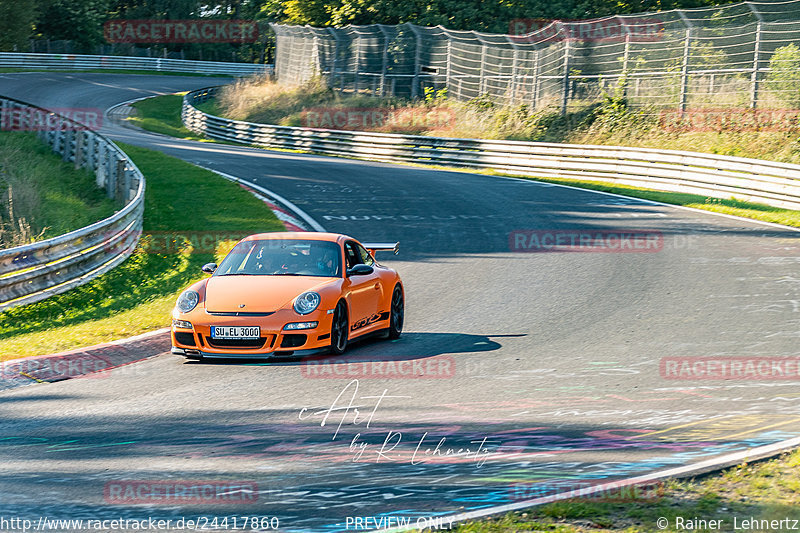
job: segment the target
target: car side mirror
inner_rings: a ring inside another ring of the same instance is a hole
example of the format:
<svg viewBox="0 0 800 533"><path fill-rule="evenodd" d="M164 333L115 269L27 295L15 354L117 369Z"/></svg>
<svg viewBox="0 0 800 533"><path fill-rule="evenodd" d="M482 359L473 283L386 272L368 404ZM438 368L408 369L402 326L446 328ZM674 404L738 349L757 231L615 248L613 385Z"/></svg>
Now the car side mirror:
<svg viewBox="0 0 800 533"><path fill-rule="evenodd" d="M201 270L206 273L213 274L217 268L218 265L215 263L210 263L203 265Z"/></svg>
<svg viewBox="0 0 800 533"><path fill-rule="evenodd" d="M366 275L372 274L374 271L373 267L365 264L358 264L351 268L347 270L347 276Z"/></svg>

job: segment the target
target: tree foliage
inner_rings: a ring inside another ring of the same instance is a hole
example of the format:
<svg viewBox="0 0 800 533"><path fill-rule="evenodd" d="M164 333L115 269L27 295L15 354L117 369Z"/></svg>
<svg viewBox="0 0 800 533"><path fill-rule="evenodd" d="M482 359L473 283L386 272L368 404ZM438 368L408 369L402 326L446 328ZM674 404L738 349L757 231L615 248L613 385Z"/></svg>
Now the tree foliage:
<svg viewBox="0 0 800 533"><path fill-rule="evenodd" d="M374 23L393 24L408 22L430 26L440 25L457 30L476 30L503 33L507 32L511 21L515 19L535 18L570 20L590 18L616 14L644 12L678 8L698 7L720 3L715 0L564 0L557 2L546 0L404 0L400 2L393 0L285 0L285 21L294 24L309 24L318 26Z"/></svg>
<svg viewBox="0 0 800 533"><path fill-rule="evenodd" d="M32 33L33 28L36 16L37 5L35 0L0 0L0 51L5 51L24 50L28 40Z"/></svg>
<svg viewBox="0 0 800 533"><path fill-rule="evenodd" d="M505 33L514 19L556 19L567 20L582 19L618 14L656 11L681 7L688 8L716 4L721 0L416 0L229 0L210 2L206 0L0 0L0 47L7 50L22 46L29 37L71 40L80 49L88 51L94 46L105 43L102 31L104 22L114 19L154 19L233 18L320 26L375 23L394 24L409 22L421 25L439 25L458 30L474 30Z"/></svg>

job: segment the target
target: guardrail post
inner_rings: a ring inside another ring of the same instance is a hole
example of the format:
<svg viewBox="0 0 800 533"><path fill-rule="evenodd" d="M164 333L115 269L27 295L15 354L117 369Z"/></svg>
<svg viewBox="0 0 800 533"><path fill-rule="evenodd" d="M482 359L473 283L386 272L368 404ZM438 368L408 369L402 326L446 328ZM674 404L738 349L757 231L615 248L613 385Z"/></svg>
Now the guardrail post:
<svg viewBox="0 0 800 533"><path fill-rule="evenodd" d="M115 195L117 180L117 169L116 162L117 160L116 155L112 150L106 149L106 169L107 171L105 183L106 193L108 198L114 199Z"/></svg>
<svg viewBox="0 0 800 533"><path fill-rule="evenodd" d="M107 190L106 186L108 181L107 160L107 149L104 143L97 143L96 152L94 159L96 182L97 186Z"/></svg>
<svg viewBox="0 0 800 533"><path fill-rule="evenodd" d="M65 132L60 129L54 131L54 134L52 148L54 152L64 157L65 149Z"/></svg>
<svg viewBox="0 0 800 533"><path fill-rule="evenodd" d="M10 130L13 123L11 121L11 115L10 111L12 108L9 101L3 98L0 102L0 131Z"/></svg>
<svg viewBox="0 0 800 533"><path fill-rule="evenodd" d="M91 170L95 169L95 165L96 135L92 132L87 132L86 151L86 167Z"/></svg>
<svg viewBox="0 0 800 533"><path fill-rule="evenodd" d="M123 202L125 201L126 169L126 160L117 158L116 163L116 176L114 196L118 201Z"/></svg>
<svg viewBox="0 0 800 533"><path fill-rule="evenodd" d="M81 130L74 132L75 141L74 162L74 167L76 170L82 167L83 163L83 159L84 149L83 145L84 141L84 132Z"/></svg>

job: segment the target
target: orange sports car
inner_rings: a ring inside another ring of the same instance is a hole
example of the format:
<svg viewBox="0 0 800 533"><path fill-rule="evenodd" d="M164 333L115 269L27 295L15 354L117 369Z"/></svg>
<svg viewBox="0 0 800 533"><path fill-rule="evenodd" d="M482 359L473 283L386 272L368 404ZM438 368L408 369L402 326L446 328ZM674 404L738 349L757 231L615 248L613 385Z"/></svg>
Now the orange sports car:
<svg viewBox="0 0 800 533"><path fill-rule="evenodd" d="M203 271L214 275L193 284L180 295L172 315L172 352L192 359L215 358L256 358L307 353L324 350L334 354L343 354L351 340L370 333L379 333L388 338L397 338L401 334L404 317L404 289L397 271L375 262L375 251L397 251L398 244L362 244L347 235L324 233L263 233L249 236L238 242L219 265L212 263L203 266Z"/></svg>

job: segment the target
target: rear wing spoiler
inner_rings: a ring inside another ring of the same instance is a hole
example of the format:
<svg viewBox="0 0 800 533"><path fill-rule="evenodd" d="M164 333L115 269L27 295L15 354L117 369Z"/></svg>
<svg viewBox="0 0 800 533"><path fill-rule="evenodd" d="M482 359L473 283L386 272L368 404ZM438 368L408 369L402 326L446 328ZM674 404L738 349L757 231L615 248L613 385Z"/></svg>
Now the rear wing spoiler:
<svg viewBox="0 0 800 533"><path fill-rule="evenodd" d="M365 248L373 255L379 251L392 251L397 256L399 249L399 241L394 243L362 243Z"/></svg>

